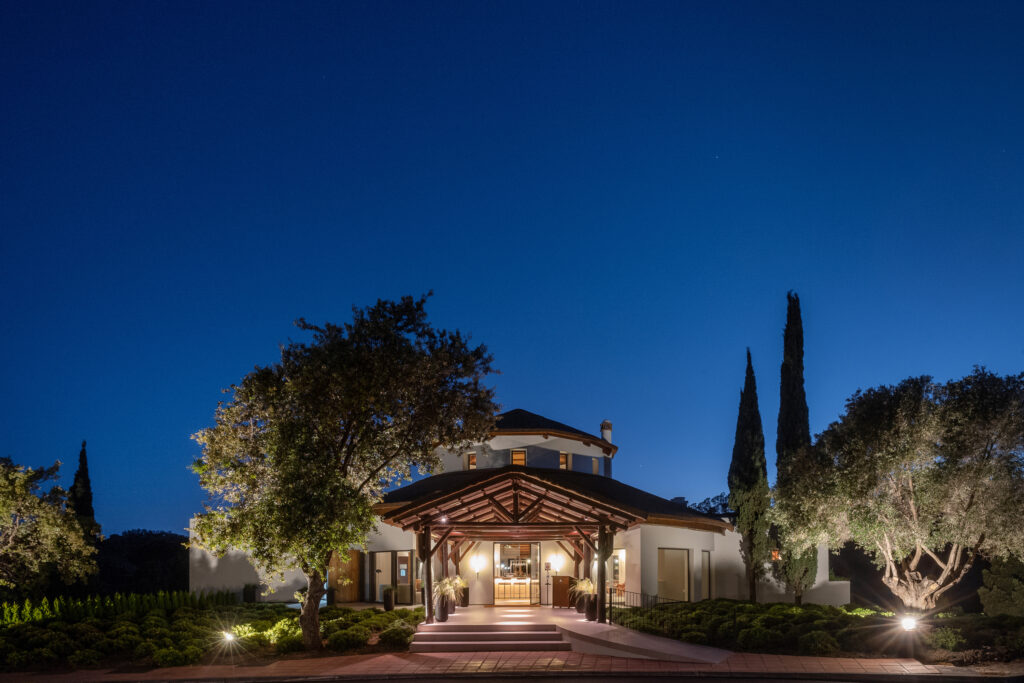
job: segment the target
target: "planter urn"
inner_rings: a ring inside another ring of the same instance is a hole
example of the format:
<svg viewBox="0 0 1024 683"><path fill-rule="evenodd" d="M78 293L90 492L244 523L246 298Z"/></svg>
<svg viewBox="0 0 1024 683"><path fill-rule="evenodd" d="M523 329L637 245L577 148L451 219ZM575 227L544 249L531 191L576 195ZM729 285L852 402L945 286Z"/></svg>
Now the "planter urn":
<svg viewBox="0 0 1024 683"><path fill-rule="evenodd" d="M586 598L586 621L596 621L597 617L598 603L596 595L588 595Z"/></svg>

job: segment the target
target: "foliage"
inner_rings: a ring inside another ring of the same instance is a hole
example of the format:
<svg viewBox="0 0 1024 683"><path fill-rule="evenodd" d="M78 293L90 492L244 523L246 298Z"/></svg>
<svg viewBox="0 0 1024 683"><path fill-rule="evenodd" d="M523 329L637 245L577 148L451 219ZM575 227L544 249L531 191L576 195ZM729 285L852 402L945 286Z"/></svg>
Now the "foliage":
<svg viewBox="0 0 1024 683"><path fill-rule="evenodd" d="M0 603L0 625L9 625L43 621L57 618L73 623L88 619L113 618L125 615L140 617L154 612L184 608L203 609L232 604L236 601L233 592L222 591L208 593L162 592L151 594L115 594L111 596L92 595L81 598L57 597L51 601L45 597L39 601L9 602Z"/></svg>
<svg viewBox="0 0 1024 683"><path fill-rule="evenodd" d="M99 570L97 588L102 593L126 592L147 593L162 591L188 591L188 552L185 546L187 539L185 535L166 532L142 530L129 530L102 539L98 547L97 564Z"/></svg>
<svg viewBox="0 0 1024 683"><path fill-rule="evenodd" d="M206 657L216 661L243 651L271 656L304 648L297 611L281 604L233 604L233 595L227 592L206 596L184 594L156 596L121 596L116 600L92 595L82 601L93 609L65 610L38 621L8 622L0 628L0 667L10 670L22 670L27 668L108 666L130 662L141 665L176 666L197 662ZM364 647L372 633L396 630L411 632L424 616L424 609L400 609L385 615L374 609L360 611L333 607L324 609L325 625L360 636L358 647ZM394 632L383 647L391 649L401 646ZM225 630L233 633L237 638L228 644L223 637ZM43 610L42 604L29 606L33 612Z"/></svg>
<svg viewBox="0 0 1024 683"><path fill-rule="evenodd" d="M8 458L0 458L0 587L13 588L27 585L38 579L45 568L54 565L62 580L69 584L93 574L97 570L94 558L95 550L87 541L81 525L67 502L67 494L63 489L51 484L57 480L60 465L59 461L52 466L35 469L16 465Z"/></svg>
<svg viewBox="0 0 1024 683"><path fill-rule="evenodd" d="M927 610L934 608L939 597L962 579L980 553L991 557L1024 556L1024 470L1024 375L999 377L979 367L968 377L939 385L926 377L912 378L895 385L856 392L847 402L845 413L820 436L816 449L821 458L808 462L808 478L817 484L805 487L790 510L789 528L798 530L796 545L807 547L825 539L835 546L849 539L868 552L884 571L883 582L908 608Z"/></svg>
<svg viewBox="0 0 1024 683"><path fill-rule="evenodd" d="M952 651L960 649L966 642L959 629L948 627L940 627L932 630L926 637L928 643L932 648L948 650Z"/></svg>
<svg viewBox="0 0 1024 683"><path fill-rule="evenodd" d="M415 627L402 620L397 620L379 634L379 642L383 645L398 648L403 648L407 647L416 631Z"/></svg>
<svg viewBox="0 0 1024 683"><path fill-rule="evenodd" d="M806 466L805 461L812 456L809 417L804 384L802 319L798 294L787 292L787 317L784 332L783 360L780 373L780 399L777 430L776 453L777 478L774 493L776 519L795 521L797 517L785 515L792 501L802 495L803 488L816 485L808 475L815 469ZM796 603L801 604L804 591L813 586L817 568L817 549L795 547L789 537L792 531L783 524L776 524L772 533L780 550L779 558L771 564L772 576L794 594Z"/></svg>
<svg viewBox="0 0 1024 683"><path fill-rule="evenodd" d="M734 445L728 477L729 489L729 506L736 511L735 525L737 532L741 534L741 553L745 564L750 600L756 600L756 581L764 575L765 562L769 559L768 534L769 490L767 480L763 429L758 406L755 377L750 352L748 348L745 381L741 393Z"/></svg>
<svg viewBox="0 0 1024 683"><path fill-rule="evenodd" d="M333 650L342 651L360 648L366 645L370 639L371 633L370 629L365 626L359 624L355 624L343 630L340 630L332 634L328 639L328 647Z"/></svg>
<svg viewBox="0 0 1024 683"><path fill-rule="evenodd" d="M710 645L731 650L833 656L845 653L875 656L904 656L904 634L894 613L867 608L839 608L817 604L761 603L721 599L690 603L670 603L651 608L612 608L610 614L613 623L645 632L693 643ZM941 619L935 629L927 620L917 633L923 647L979 651L979 657L1010 658L1024 656L1024 617L986 617L978 615L963 615ZM948 648L951 638L959 643L956 648Z"/></svg>
<svg viewBox="0 0 1024 683"><path fill-rule="evenodd" d="M576 597L587 595L595 595L597 591L595 583L591 579L583 578L575 581L569 590L571 596Z"/></svg>
<svg viewBox="0 0 1024 683"><path fill-rule="evenodd" d="M715 496L706 498L693 506L697 510L709 514L720 516L728 516L735 513L729 506L729 498L728 493L722 492Z"/></svg>
<svg viewBox="0 0 1024 683"><path fill-rule="evenodd" d="M983 572L983 585L978 592L985 613L991 615L1004 614L1018 616L1024 616L1024 563L1015 558L997 558L993 559L990 568Z"/></svg>
<svg viewBox="0 0 1024 683"><path fill-rule="evenodd" d="M95 519L92 490L88 467L86 448L86 441L83 439L79 458L78 467L75 473L72 485L68 491L68 505L76 514L88 542L94 545L99 541L100 528Z"/></svg>
<svg viewBox="0 0 1024 683"><path fill-rule="evenodd" d="M444 577L433 582L433 592L436 599L446 599L452 601L457 599L461 591L461 585L456 577Z"/></svg>
<svg viewBox="0 0 1024 683"><path fill-rule="evenodd" d="M233 399L217 408L214 426L194 435L204 450L192 467L212 499L194 525L199 544L220 555L233 547L246 551L262 572L273 574L296 566L306 575L308 587L302 606L301 621L307 648L320 648L318 609L330 554L337 551L344 561L349 548L362 546L375 521L371 508L391 485L411 478L414 466L427 473L438 465L437 447L452 448L484 439L494 423L493 391L480 383L493 369L485 346L472 347L460 333L434 329L426 320L425 298L403 297L400 302L382 301L367 309L354 308L352 323L319 327L298 320L297 327L314 335L311 343L292 343L282 348L280 363L257 368L232 387Z"/></svg>

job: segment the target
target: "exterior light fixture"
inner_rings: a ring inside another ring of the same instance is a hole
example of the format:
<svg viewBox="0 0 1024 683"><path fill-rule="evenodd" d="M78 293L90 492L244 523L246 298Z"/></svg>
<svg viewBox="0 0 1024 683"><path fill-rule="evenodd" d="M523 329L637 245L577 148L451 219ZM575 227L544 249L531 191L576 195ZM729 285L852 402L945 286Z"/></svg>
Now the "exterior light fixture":
<svg viewBox="0 0 1024 683"><path fill-rule="evenodd" d="M911 616L905 616L901 619L900 623L902 627L905 631L912 631L916 629L918 624L917 619Z"/></svg>
<svg viewBox="0 0 1024 683"><path fill-rule="evenodd" d="M564 557L560 554L555 553L549 557L549 561L551 568L555 573L557 575L561 570L563 566L564 561Z"/></svg>
<svg viewBox="0 0 1024 683"><path fill-rule="evenodd" d="M780 560L780 550L778 549L772 549L771 552L771 560L772 562L776 562Z"/></svg>
<svg viewBox="0 0 1024 683"><path fill-rule="evenodd" d="M478 554L472 557L470 561L470 565L471 569L475 572L479 579L479 573L485 565L485 560L483 556Z"/></svg>
<svg viewBox="0 0 1024 683"><path fill-rule="evenodd" d="M230 642L235 640L235 635L232 633L228 631L224 631L222 634L225 641Z"/></svg>
<svg viewBox="0 0 1024 683"><path fill-rule="evenodd" d="M441 524L447 524L448 520L447 516L446 515L442 515L439 520Z"/></svg>

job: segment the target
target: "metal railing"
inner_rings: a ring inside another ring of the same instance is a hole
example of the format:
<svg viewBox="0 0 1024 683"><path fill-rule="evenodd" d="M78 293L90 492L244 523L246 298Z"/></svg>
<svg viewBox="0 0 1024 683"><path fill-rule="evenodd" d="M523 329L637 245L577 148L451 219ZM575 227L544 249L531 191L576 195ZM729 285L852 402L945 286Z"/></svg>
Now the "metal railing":
<svg viewBox="0 0 1024 683"><path fill-rule="evenodd" d="M608 622L641 631L653 633L660 633L666 619L671 616L671 607L683 603L681 601L643 593L620 590L613 588L608 589Z"/></svg>

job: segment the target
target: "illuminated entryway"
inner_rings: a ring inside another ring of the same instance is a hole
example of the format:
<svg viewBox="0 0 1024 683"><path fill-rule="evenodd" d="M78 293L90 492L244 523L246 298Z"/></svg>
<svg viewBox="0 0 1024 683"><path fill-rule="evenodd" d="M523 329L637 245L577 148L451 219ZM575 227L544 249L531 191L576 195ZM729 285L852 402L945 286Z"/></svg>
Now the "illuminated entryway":
<svg viewBox="0 0 1024 683"><path fill-rule="evenodd" d="M540 603L540 564L540 543L522 543L494 542L493 546L494 560L494 605L528 605Z"/></svg>

